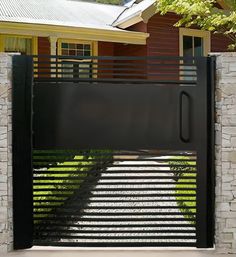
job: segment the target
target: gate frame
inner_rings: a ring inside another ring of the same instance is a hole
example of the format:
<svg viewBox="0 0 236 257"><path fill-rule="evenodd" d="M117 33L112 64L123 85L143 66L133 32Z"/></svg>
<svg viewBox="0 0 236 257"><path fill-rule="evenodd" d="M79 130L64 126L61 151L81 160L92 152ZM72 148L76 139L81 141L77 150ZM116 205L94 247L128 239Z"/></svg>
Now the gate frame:
<svg viewBox="0 0 236 257"><path fill-rule="evenodd" d="M31 248L33 245L33 200L32 165L32 101L33 97L32 93L33 75L33 58L30 56L13 56L13 72L12 95L13 99L12 104L12 137L13 147L12 151L13 157L13 215L14 237L13 248L17 250L22 249Z"/></svg>
<svg viewBox="0 0 236 257"><path fill-rule="evenodd" d="M14 223L14 249L24 249L32 247L33 243L33 218L32 170L32 117L33 113L32 106L33 97L32 93L33 77L33 56L14 56L13 59L13 197L14 211L13 215ZM204 137L205 139L205 152L198 156L198 167L201 162L201 166L206 168L200 173L201 177L198 176L197 181L204 181L205 183L197 183L197 199L201 198L201 202L197 200L197 211L196 216L197 222L196 226L197 240L197 248L212 248L214 245L214 229L215 183L214 146L214 118L215 112L214 101L215 57L207 57L205 62L203 58L196 59L196 63L199 74L198 77L197 86L205 86L205 94L202 98L199 94L199 98L206 107L207 113L197 113L206 120L206 124ZM203 205L202 200L205 200Z"/></svg>

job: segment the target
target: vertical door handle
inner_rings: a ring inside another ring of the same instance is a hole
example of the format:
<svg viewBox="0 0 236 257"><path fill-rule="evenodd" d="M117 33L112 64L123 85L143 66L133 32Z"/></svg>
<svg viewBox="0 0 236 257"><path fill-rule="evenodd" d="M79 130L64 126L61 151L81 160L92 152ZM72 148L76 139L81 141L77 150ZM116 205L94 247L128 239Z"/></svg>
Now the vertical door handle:
<svg viewBox="0 0 236 257"><path fill-rule="evenodd" d="M180 140L186 143L190 141L190 98L189 94L183 91L180 94L180 131Z"/></svg>

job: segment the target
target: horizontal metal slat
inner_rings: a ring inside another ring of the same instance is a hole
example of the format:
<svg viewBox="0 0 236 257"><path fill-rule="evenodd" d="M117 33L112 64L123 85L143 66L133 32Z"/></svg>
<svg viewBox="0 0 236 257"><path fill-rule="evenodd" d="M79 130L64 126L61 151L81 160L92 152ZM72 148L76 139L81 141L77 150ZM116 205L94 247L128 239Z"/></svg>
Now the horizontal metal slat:
<svg viewBox="0 0 236 257"><path fill-rule="evenodd" d="M121 158L115 157L111 154L109 157L109 155L105 156L101 156L100 158L87 159L89 160L84 159L78 160L80 159L74 159L76 155L75 153L72 158L73 159L69 159L70 161L79 162L102 162L105 160L110 160L110 157L111 157L113 162L121 161L130 162L128 161L134 162L132 161L139 162L145 162L149 161L154 162L165 162L163 163L169 162L173 162L186 163L186 161L189 162L195 162L196 160L196 158L181 159L182 158L178 159L164 158L165 159L159 158L150 158L152 157L146 158L147 157L142 158L138 157L140 158L135 157L135 154L127 156L127 158ZM63 163L65 160L65 158L58 158L58 156L53 157L55 156L50 157L46 156L37 156L39 157L33 156L33 161L40 160L38 161L42 160L45 162L53 161L60 162L62 161ZM128 158L129 157L134 157L132 158ZM81 155L80 153L79 157ZM68 161L67 158L66 161Z"/></svg>
<svg viewBox="0 0 236 257"><path fill-rule="evenodd" d="M113 185L116 186L121 186L134 185L138 186L147 185L179 185L179 186L183 185L187 185L196 186L196 182L177 182L179 181L173 182L168 182L164 181L164 182L127 182L128 183L122 182L118 183L112 182L105 182L98 184L104 186L108 185L111 186ZM76 183L72 179L70 183L70 178L68 178L64 179L68 182L64 182L60 183L61 178L56 180L55 180L48 182L33 182L33 185L36 186L40 186L44 185L45 186L60 185L64 186L77 185L81 185L82 183L82 181L81 180ZM94 183L84 182L83 185L94 186ZM37 179L37 181L40 181L40 179ZM191 188L190 186L189 190ZM110 189L109 187L108 190Z"/></svg>
<svg viewBox="0 0 236 257"><path fill-rule="evenodd" d="M109 149L113 152L106 152L103 150L99 150L96 152L91 153L90 151L82 150L64 149L66 150L41 150L33 149L33 155L36 156L44 156L50 154L50 155L65 156L73 154L80 156L103 156L101 157L110 156L123 156L123 157L140 155L143 156L161 157L166 156L185 157L189 157L193 156L196 157L196 153L192 152L181 151L175 152L163 151L159 150L158 153L153 153L149 151L143 150L126 150L128 151L120 150L120 151Z"/></svg>
<svg viewBox="0 0 236 257"><path fill-rule="evenodd" d="M143 230L145 229L139 230L130 230L125 229L115 230L101 230L97 231L93 230L75 230L66 228L64 229L47 229L49 228L43 229L43 230L39 228L40 229L35 228L34 231L35 235L37 233L43 232L43 233L47 232L52 233L66 233L64 234L72 233L93 234L108 233L112 234L117 233L174 233L178 234L183 233L187 233L191 234L196 233L196 231L195 229L191 230L173 230L175 229L167 230Z"/></svg>
<svg viewBox="0 0 236 257"><path fill-rule="evenodd" d="M128 239L126 240L135 239L149 239L147 240L154 239L196 239L196 236L172 236L168 235L162 236L105 236L101 235L96 237L97 236L92 236L86 235L82 236L76 235L75 236L71 235L66 235L62 234L60 235L49 235L51 236L45 235L40 235L40 238L55 238L62 239L60 238L75 239L111 239L109 240L118 239Z"/></svg>
<svg viewBox="0 0 236 257"><path fill-rule="evenodd" d="M118 199L116 200L93 200L89 199L88 201L86 198L86 203L104 203L105 201L106 205L108 203L121 203L119 204L126 203L140 203L140 201L142 201L144 203L153 202L151 203L168 202L183 202L181 201L188 202L193 202L196 200L182 199L178 199L179 194L177 197L177 199L172 199L155 200L122 200L122 201ZM34 199L34 203L50 203L55 202L55 203L59 202L63 202L66 200L49 200L45 199L39 200ZM83 201L83 198L79 198L78 196L78 200Z"/></svg>
<svg viewBox="0 0 236 257"><path fill-rule="evenodd" d="M142 229L143 227L144 226L150 228L154 228L158 227L163 229L166 228L190 228L194 230L195 231L196 230L196 226L193 224L165 224L167 223L156 224L146 223L148 222L141 224L130 224L130 221L127 222L127 224L120 224L122 223L113 224L115 223L113 220L112 224L103 224L99 223L95 224L83 224L83 225L75 223L72 223L72 221L67 221L66 223L62 220L60 224L60 220L49 220L49 223L46 223L46 220L43 221L43 226L45 227L50 226L55 227L77 227L81 229L84 228L110 228L108 229L115 228L119 229L122 228L130 228L128 229L137 228ZM35 224L35 228L40 227L40 224Z"/></svg>
<svg viewBox="0 0 236 257"><path fill-rule="evenodd" d="M189 197L196 197L196 194L191 193L187 193L181 194L178 193L178 195L171 193L173 194L165 194L167 193L162 194L150 193L151 194L144 193L140 196L150 197L154 196L155 197L161 196L168 197L174 197L178 196ZM50 194L49 196L51 197L52 196L60 197L62 196L66 197L68 196L72 196L74 192L73 192L69 194L64 194L64 192L62 193L59 192L59 193ZM122 194L117 194L111 197L113 197L119 198L120 197L134 197L134 195L129 195L131 194L126 195ZM39 193L41 194L35 194L32 196L37 197L43 197L48 196L47 194L43 194ZM102 197L103 199L104 195L91 195L97 198ZM87 194L91 194L89 193L84 193L83 196L80 197L81 201Z"/></svg>
<svg viewBox="0 0 236 257"><path fill-rule="evenodd" d="M95 188L97 189L93 189L92 192L96 191L99 192L107 192L107 194L109 194L116 191L152 191L176 191L176 188L122 188L113 188L112 190L105 188ZM32 189L36 192L41 191L72 191L78 188L76 188L76 187L74 188L69 188L71 189L65 188L59 188L61 189L55 188L36 188ZM178 188L178 191L196 191L196 188ZM85 190L87 189L82 189Z"/></svg>
<svg viewBox="0 0 236 257"><path fill-rule="evenodd" d="M167 80L157 80L137 79L118 79L114 78L110 79L104 78L103 79L95 78L88 79L84 78L58 78L48 77L50 78L45 77L37 78L37 77L33 79L36 82L42 82L40 83L47 82L94 82L111 83L115 84L117 83L124 84L128 84L132 83L137 84L175 84L192 85L196 85L196 81L190 80L175 80L171 81L166 79Z"/></svg>
<svg viewBox="0 0 236 257"><path fill-rule="evenodd" d="M126 167L176 167L187 168L191 168L196 167L196 164L186 164L188 165L182 164L175 164L171 165L166 163L167 164L159 164L158 162L155 164L136 164L138 163L132 164L126 164L121 163L117 164L117 163L110 164L104 165L106 164L101 163L101 165L97 164L96 163L96 167L104 168L104 167L108 168L119 167L119 168ZM74 168L72 167L79 168L94 167L95 165L93 164L71 164L74 162L79 162L75 160L68 164L62 165L63 168ZM44 162L34 162L33 165L35 167L41 166L46 163ZM59 165L50 165L50 168L58 168L61 166Z"/></svg>
<svg viewBox="0 0 236 257"><path fill-rule="evenodd" d="M93 218L92 216L88 218L89 217L84 217L79 215L77 218L71 217L71 215L70 214L69 219L72 221L77 221L78 223L78 218L79 216L79 221L91 221L95 222L110 221L117 221L121 222L126 221L150 221L148 222L154 221L158 222L156 221L162 222L160 221L167 222L182 222L180 221L186 222L186 221L190 222L194 222L197 220L194 218L189 218L187 219L183 217L179 218L157 218L159 217L151 218L145 218L141 217L131 218L130 217L124 218L111 218L107 216L106 216L99 218ZM43 220L49 221L58 220L62 220L66 222L68 220L68 216L57 216L55 217L46 217L48 218L42 217L34 217L34 220L37 221L45 221Z"/></svg>
<svg viewBox="0 0 236 257"><path fill-rule="evenodd" d="M96 242L98 243L90 242L65 242L51 241L39 239L34 241L34 245L43 246L58 246L71 247L75 246L80 247L101 247L105 248L110 247L160 247L196 247L196 242L185 242L134 242L129 242L131 241L123 242L112 242L114 243L108 242Z"/></svg>
<svg viewBox="0 0 236 257"><path fill-rule="evenodd" d="M173 174L180 173L178 174L185 173L191 174L195 175L194 178L196 178L196 172L197 171L186 171L176 170L172 171L168 170L111 170L113 171L106 170L102 171L102 172L97 170L81 171L70 171L60 170L56 171L51 169L46 171L42 171L34 170L33 172L34 178L41 177L39 178L44 178L43 176L39 176L39 174L45 175L54 175L52 176L50 177L57 177L53 174L62 175L62 174L73 175L93 175L108 174L112 175L117 174L121 174L125 173L126 177L129 177L126 175L130 174L133 175L133 173L140 175L147 173L150 174L157 174L160 176L155 176L155 178L180 178ZM148 178L152 180L153 177L149 175ZM165 175L166 176L160 175L161 174L165 174ZM169 176L166 175L167 172ZM113 178L117 178L117 176ZM124 178L124 177L125 176L121 177Z"/></svg>

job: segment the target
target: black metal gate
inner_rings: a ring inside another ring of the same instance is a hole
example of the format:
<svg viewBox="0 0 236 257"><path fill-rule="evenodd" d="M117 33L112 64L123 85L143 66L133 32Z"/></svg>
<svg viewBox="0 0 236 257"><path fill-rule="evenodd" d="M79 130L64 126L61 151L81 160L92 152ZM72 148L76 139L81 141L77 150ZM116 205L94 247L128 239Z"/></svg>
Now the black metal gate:
<svg viewBox="0 0 236 257"><path fill-rule="evenodd" d="M214 58L206 57L195 58L165 57L82 57L54 56L24 57L14 57L14 73L13 148L14 160L14 204L15 248L25 248L33 245L125 247L138 246L192 246L204 248L213 246L213 190L214 186L213 157L214 67ZM23 199L27 200L22 204Z"/></svg>

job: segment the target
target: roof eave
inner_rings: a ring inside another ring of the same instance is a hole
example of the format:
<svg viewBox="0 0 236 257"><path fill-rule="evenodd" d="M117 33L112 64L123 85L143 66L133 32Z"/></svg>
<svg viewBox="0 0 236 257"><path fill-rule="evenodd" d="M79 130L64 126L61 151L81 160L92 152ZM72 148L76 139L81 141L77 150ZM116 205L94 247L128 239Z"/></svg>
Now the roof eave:
<svg viewBox="0 0 236 257"><path fill-rule="evenodd" d="M84 40L99 41L112 42L134 44L145 45L146 41L149 36L148 33L130 31L102 29L95 28L73 27L66 26L50 25L42 24L28 23L12 22L0 21L1 33L12 34L17 34L35 36L49 37L51 36L61 38L71 38Z"/></svg>
<svg viewBox="0 0 236 257"><path fill-rule="evenodd" d="M147 23L150 18L156 13L156 6L154 2L153 4L149 6L149 7L142 11L139 11L134 14L123 19L113 23L112 25L118 28L126 29L127 28L140 22L142 22Z"/></svg>
<svg viewBox="0 0 236 257"><path fill-rule="evenodd" d="M116 27L121 29L125 29L133 25L142 21L143 21L142 16L142 12L140 11L132 15L127 17L124 19L117 21L112 24L113 27Z"/></svg>

